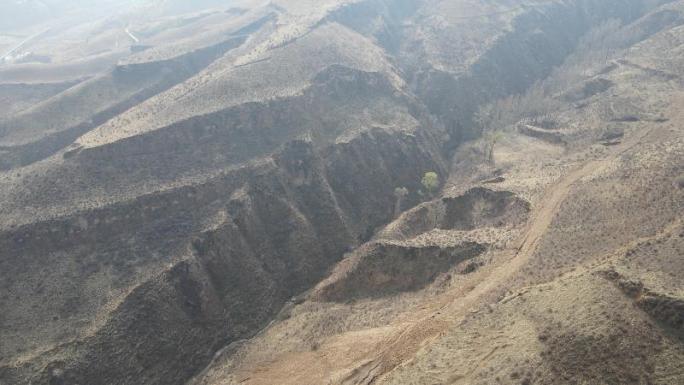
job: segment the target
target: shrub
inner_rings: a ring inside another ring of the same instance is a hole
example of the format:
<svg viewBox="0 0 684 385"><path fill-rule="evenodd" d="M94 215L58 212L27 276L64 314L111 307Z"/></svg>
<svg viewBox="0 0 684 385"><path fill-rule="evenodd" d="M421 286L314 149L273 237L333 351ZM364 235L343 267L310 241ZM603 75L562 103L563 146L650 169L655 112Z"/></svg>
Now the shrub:
<svg viewBox="0 0 684 385"><path fill-rule="evenodd" d="M431 172L426 172L422 179L421 183L422 185L430 196L433 196L435 192L436 192L440 185L438 174L435 172L429 171Z"/></svg>

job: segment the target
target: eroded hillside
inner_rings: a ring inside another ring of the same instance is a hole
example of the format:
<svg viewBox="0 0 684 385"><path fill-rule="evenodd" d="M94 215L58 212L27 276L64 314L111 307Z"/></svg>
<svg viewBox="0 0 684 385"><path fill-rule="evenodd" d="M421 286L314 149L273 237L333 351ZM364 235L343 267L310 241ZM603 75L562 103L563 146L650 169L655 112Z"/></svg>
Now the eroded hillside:
<svg viewBox="0 0 684 385"><path fill-rule="evenodd" d="M335 0L317 1L280 0L269 2L243 1L227 6L212 0L192 7L166 0L139 9L113 0L116 12L81 14L65 9L65 16L31 24L2 38L11 51L0 67L0 147L0 384L624 384L676 384L684 381L684 237L684 114L684 1ZM427 171L438 173L441 190L427 193L420 180Z"/></svg>

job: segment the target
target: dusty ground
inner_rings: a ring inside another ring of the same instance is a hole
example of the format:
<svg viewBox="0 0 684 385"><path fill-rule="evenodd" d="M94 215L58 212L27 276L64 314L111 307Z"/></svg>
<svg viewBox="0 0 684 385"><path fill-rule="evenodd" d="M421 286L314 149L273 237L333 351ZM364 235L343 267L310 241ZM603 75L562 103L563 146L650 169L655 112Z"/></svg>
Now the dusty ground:
<svg viewBox="0 0 684 385"><path fill-rule="evenodd" d="M192 384L566 384L678 383L684 381L684 346L682 342L682 291L684 191L678 181L684 171L684 116L680 108L684 103L681 77L661 82L649 77L647 69L621 66L607 76L618 84L612 92L591 97L586 109L611 100L631 103L648 116L659 116L658 121L640 120L626 125L623 138L615 145L603 145L599 140L587 143L615 117L584 119L582 110L567 111L578 123L576 140L564 146L512 132L495 148L495 165L504 181L480 183L491 169L470 170L453 173L444 194L456 197L476 185L515 193L531 202L530 218L522 225L508 224L509 230L433 230L402 242L445 246L464 239L475 239L494 246L478 259L481 267L464 274L463 264L437 276L433 284L423 290L393 294L381 298L331 302L322 301L318 291L346 277L350 270L367 268L357 260L370 254L354 253L301 304L294 304L254 339L229 346ZM647 40L627 53L627 60L651 62L640 48L662 43L665 33ZM381 240L401 236L402 225L410 214L406 213L379 235ZM462 166L468 155L456 154L455 163Z"/></svg>
<svg viewBox="0 0 684 385"><path fill-rule="evenodd" d="M540 243L550 242L563 208L584 199L575 192L589 180L611 169L624 157L641 151L650 144L666 145L673 154L669 162L682 161L681 130L672 130L668 125L637 133L609 151L604 157L581 163L550 184L532 211L532 216L519 237L502 250L491 250L490 264L467 277L454 275L449 279L438 278L434 286L419 293L404 294L388 299L340 304L306 302L290 311L287 320L276 322L256 338L239 347L230 358L217 360L197 383L202 384L246 383L254 384L390 383L403 384L452 383L594 383L623 383L633 381L669 384L681 381L684 374L680 364L684 358L681 340L672 337L600 273L614 264L630 272L631 277L658 291L653 274L681 278L681 191L676 191L671 178L664 187L677 195L675 200L662 202L671 210L671 219L661 218L665 228L656 227L654 233L635 242L633 233L622 234L627 241L615 249L579 263L564 262L563 267L571 265L569 274L551 264L552 256L540 254ZM665 251L669 255L634 274L634 261L624 261L625 248L662 237L673 237L678 247ZM594 369L582 366L595 360L610 360L609 375L603 367ZM681 285L672 283L666 290L678 292L674 297L681 301ZM535 276L559 275L544 284ZM620 347L609 348L606 341L615 341ZM674 125L682 117L672 116Z"/></svg>
<svg viewBox="0 0 684 385"><path fill-rule="evenodd" d="M480 0L439 1L365 0L201 2L201 11L174 0L150 8L108 13L108 7L67 15L58 25L38 23L1 37L6 49L38 33L21 51L35 54L3 62L0 71L0 133L0 384L453 384L675 384L683 382L682 206L684 199L683 1L635 0L538 1ZM435 195L422 191L421 178L428 170L439 172L443 187ZM486 155L488 129L502 132L490 160ZM409 191L401 205L394 199L397 186Z"/></svg>

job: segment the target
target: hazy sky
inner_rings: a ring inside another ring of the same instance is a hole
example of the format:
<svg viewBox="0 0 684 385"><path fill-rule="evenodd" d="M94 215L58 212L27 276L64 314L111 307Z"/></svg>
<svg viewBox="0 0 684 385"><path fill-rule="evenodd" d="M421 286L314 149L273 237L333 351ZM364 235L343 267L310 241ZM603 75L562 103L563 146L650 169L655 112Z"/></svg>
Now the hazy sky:
<svg viewBox="0 0 684 385"><path fill-rule="evenodd" d="M227 0L0 0L0 32L6 33L14 31L21 31L36 25L64 18L88 18L108 16L132 11L139 6L147 6L159 13L181 13L216 6L229 7L233 1Z"/></svg>

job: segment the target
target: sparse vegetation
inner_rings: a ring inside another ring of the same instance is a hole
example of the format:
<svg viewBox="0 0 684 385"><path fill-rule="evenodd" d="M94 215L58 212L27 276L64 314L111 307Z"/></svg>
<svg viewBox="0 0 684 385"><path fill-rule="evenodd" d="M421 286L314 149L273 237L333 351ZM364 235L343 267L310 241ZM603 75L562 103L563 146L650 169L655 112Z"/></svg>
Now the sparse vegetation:
<svg viewBox="0 0 684 385"><path fill-rule="evenodd" d="M257 9L192 14L177 25L171 14L159 22L138 16L131 26L153 45L106 72L42 101L26 98L19 116L0 105L0 324L0 383L132 383L217 385L227 383L301 385L347 382L505 384L683 383L684 352L671 329L681 327L684 237L681 219L684 185L682 124L683 29L684 1L614 0L538 1L523 5L461 1L394 1L372 4L344 1L285 0ZM50 40L31 44L31 49L65 51L54 63L67 63L81 51L109 57L106 48L126 24L115 15L106 22L88 21L100 31L75 24L66 35L56 23ZM18 99L17 87L0 86L0 101ZM27 72L30 77L52 66L46 63ZM613 271L625 281L606 279L605 271Z"/></svg>
<svg viewBox="0 0 684 385"><path fill-rule="evenodd" d="M551 75L545 79L537 82L524 93L510 96L482 106L475 115L474 120L483 134L483 150L485 161L492 162L491 148L495 141L492 134L513 130L517 124L525 124L547 129L558 129L560 112L568 108L568 103L559 99L563 93L604 71L608 71L615 65L612 61L614 57L639 38L641 31L625 29L619 20L611 19L588 32L580 41L574 53L568 57L562 65L554 69ZM591 114L609 115L614 112L604 110L599 106L592 106ZM594 83L601 83L606 81L598 77Z"/></svg>
<svg viewBox="0 0 684 385"><path fill-rule="evenodd" d="M516 124L523 120L539 119L548 122L555 121L555 116L561 108L565 107L565 104L549 96L545 90L542 83L537 83L524 94L513 95L509 97L492 102L481 107L475 115L475 121L483 133L490 132L496 132L510 130Z"/></svg>

